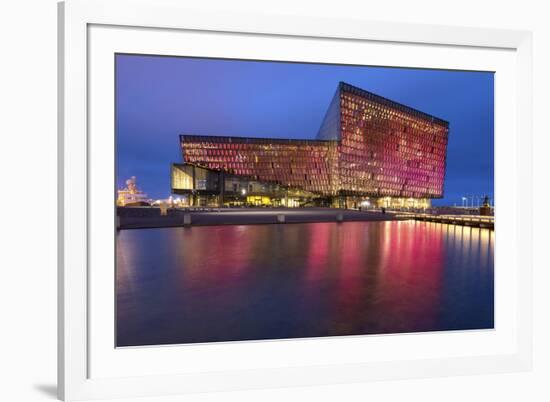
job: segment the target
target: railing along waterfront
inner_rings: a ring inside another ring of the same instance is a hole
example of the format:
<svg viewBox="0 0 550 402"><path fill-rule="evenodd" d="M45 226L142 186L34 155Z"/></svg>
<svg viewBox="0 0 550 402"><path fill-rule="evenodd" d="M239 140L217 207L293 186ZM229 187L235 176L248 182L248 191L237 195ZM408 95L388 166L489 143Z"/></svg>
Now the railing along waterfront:
<svg viewBox="0 0 550 402"><path fill-rule="evenodd" d="M400 213L395 215L396 218L401 219L408 219L412 220L436 222L441 223L463 225L494 229L494 216L472 215L450 215L448 214L442 215L424 214L408 213Z"/></svg>

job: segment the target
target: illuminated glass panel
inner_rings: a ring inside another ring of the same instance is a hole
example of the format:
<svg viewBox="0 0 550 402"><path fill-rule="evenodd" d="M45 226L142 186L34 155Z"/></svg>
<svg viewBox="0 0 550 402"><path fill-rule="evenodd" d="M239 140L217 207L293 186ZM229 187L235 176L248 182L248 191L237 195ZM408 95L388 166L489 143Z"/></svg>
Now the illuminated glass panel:
<svg viewBox="0 0 550 402"><path fill-rule="evenodd" d="M448 137L448 123L424 113L347 84L340 83L319 130L318 140L302 140L181 135L181 143L184 161L193 164L268 183L275 183L286 187L299 189L325 196L346 195L411 198L442 198L446 163L446 152Z"/></svg>
<svg viewBox="0 0 550 402"><path fill-rule="evenodd" d="M222 170L230 174L246 177L263 182L270 182L293 188L297 188L316 193L328 195L333 194L335 190L331 181L332 164L336 161L336 143L332 141L320 141L227 137L194 136L184 135L181 140L184 161L216 170Z"/></svg>
<svg viewBox="0 0 550 402"><path fill-rule="evenodd" d="M349 194L361 193L377 196L424 198L442 198L446 159L446 151L448 136L448 123L423 113L346 84L340 84L340 93L341 133L338 154L340 189Z"/></svg>

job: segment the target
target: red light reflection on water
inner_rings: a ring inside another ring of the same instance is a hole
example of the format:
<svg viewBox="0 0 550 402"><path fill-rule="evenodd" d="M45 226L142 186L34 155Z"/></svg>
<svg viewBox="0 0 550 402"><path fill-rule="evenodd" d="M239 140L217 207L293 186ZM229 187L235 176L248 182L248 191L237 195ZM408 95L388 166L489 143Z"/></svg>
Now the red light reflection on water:
<svg viewBox="0 0 550 402"><path fill-rule="evenodd" d="M389 319L378 321L384 324L379 324L381 331L389 327L395 331L406 331L413 326L419 329L432 327L436 319L442 283L442 272L444 264L444 257L442 245L442 231L434 225L427 224L423 230L417 230L417 223L411 222L396 223L392 222L386 222L382 245L382 266L376 291L380 295L381 313Z"/></svg>
<svg viewBox="0 0 550 402"><path fill-rule="evenodd" d="M487 230L417 222L347 222L342 224L330 223L274 225L224 226L122 231L117 236L117 345L137 345L380 333L424 331L449 329L490 328L493 324L493 272L492 233Z"/></svg>

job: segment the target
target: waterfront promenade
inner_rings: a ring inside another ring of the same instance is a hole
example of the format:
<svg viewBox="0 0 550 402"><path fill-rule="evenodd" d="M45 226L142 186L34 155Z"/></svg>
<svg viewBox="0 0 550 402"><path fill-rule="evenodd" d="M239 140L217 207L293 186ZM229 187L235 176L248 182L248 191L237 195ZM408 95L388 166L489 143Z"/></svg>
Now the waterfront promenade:
<svg viewBox="0 0 550 402"><path fill-rule="evenodd" d="M398 218L403 217L414 220L457 225L494 229L494 223L495 221L494 216L468 215L462 214L463 215L451 214L411 214L407 215L397 215Z"/></svg>
<svg viewBox="0 0 550 402"><path fill-rule="evenodd" d="M205 208L201 210L169 209L166 216L160 216L160 208L138 207L117 208L118 229L129 229L184 226L189 224L195 226L218 225L253 224L300 223L352 221L385 221L403 219L392 213L383 213L379 211L363 211L328 208L224 208L220 209L214 208Z"/></svg>

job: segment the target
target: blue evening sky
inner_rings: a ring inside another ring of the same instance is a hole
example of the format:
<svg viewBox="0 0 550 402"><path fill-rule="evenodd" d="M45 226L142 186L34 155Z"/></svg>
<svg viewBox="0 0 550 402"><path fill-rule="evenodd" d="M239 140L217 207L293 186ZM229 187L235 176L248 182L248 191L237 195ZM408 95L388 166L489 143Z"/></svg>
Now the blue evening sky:
<svg viewBox="0 0 550 402"><path fill-rule="evenodd" d="M450 122L450 128L444 196L443 200L434 200L434 205L462 205L461 196L468 194L493 194L494 161L493 156L493 105L494 73L291 63L131 55L116 55L116 72L117 186L122 187L129 176L136 176L139 187L153 198L167 198L170 194L170 163L182 161L179 145L179 134L217 135L314 139L339 80L405 104Z"/></svg>

